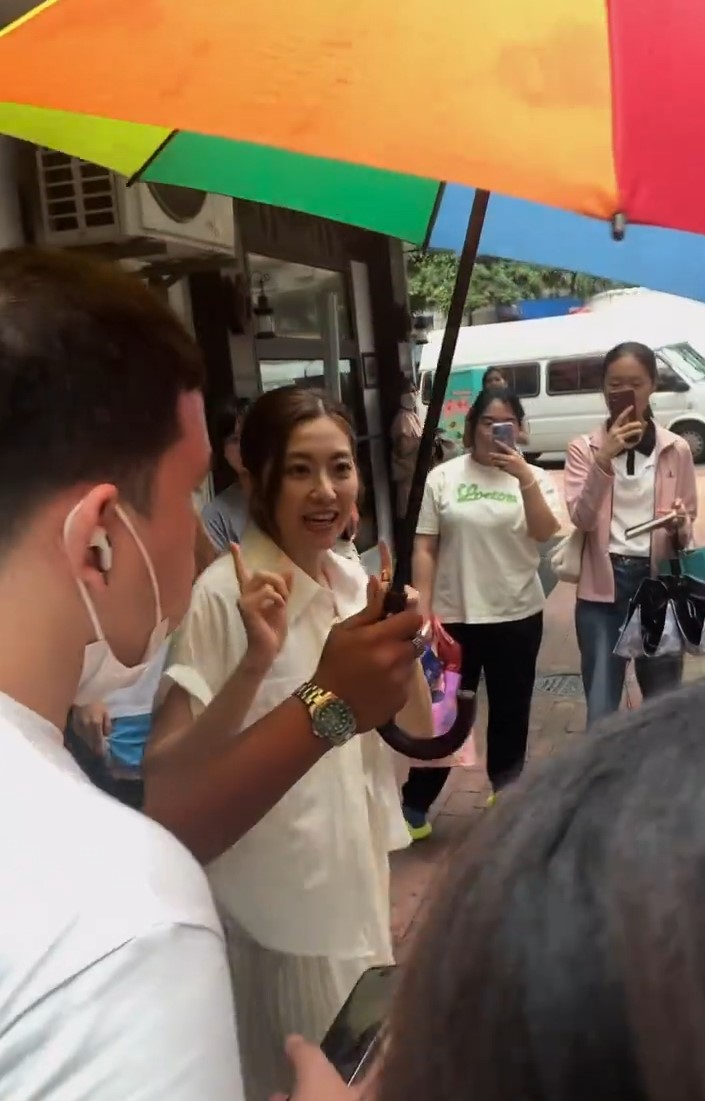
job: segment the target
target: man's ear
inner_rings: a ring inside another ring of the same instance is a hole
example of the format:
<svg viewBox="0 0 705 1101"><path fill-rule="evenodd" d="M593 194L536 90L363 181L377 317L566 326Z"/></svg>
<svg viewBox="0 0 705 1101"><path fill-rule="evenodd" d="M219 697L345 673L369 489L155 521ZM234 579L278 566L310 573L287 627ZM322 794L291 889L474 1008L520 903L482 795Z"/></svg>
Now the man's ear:
<svg viewBox="0 0 705 1101"><path fill-rule="evenodd" d="M94 487L80 499L69 516L65 529L65 550L74 575L90 587L104 588L107 576L112 564L112 549L106 528L106 520L118 495L116 487L109 484L102 484Z"/></svg>

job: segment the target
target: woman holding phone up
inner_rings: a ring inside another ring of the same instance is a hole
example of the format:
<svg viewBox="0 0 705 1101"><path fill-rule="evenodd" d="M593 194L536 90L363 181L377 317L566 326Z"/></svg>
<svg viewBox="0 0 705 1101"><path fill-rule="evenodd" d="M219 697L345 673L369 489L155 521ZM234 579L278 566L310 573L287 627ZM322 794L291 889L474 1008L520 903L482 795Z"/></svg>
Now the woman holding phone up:
<svg viewBox="0 0 705 1101"><path fill-rule="evenodd" d="M605 356L601 380L610 418L593 435L580 437L569 446L565 470L565 488L568 510L574 524L585 536L576 607L576 627L587 706L588 726L619 709L627 662L613 653L631 598L644 578L656 574L659 563L672 555L674 537L682 547L689 544L698 505L693 458L686 441L655 423L649 402L658 382L657 360L652 350L641 343L630 342L618 345ZM682 673L681 656L636 659L635 670L641 693L646 697L679 684ZM676 514L663 528L629 539L626 530L672 512Z"/></svg>
<svg viewBox="0 0 705 1101"><path fill-rule="evenodd" d="M525 419L520 400L508 390L481 391L467 416L464 442L469 452L435 468L427 478L414 547L413 584L419 593L420 609L426 619L436 616L462 649L462 688L475 691L484 670L489 708L487 736L487 771L494 793L518 777L524 765L537 657L542 637L544 593L538 573L540 543L551 538L559 528L557 493L549 473L528 464L515 445ZM432 831L426 816L448 777L448 768L412 768L402 791L403 808L412 839L421 841Z"/></svg>

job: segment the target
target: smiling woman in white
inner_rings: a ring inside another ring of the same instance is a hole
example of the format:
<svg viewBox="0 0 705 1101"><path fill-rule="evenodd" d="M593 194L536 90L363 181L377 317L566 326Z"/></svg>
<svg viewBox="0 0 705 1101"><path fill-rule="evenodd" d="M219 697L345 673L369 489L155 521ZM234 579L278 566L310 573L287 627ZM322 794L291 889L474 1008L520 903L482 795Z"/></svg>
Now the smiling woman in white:
<svg viewBox="0 0 705 1101"><path fill-rule="evenodd" d="M282 1051L287 1033L300 1032L319 1042L361 973L372 965L391 962L388 853L409 843L399 808L392 753L373 731L328 752L256 827L207 869L226 929L239 1009L239 1030L248 1101L263 1101L290 1076ZM240 550L247 569L288 575L287 636L243 723L244 728L286 699L314 674L331 625L365 606L367 577L359 563L343 559L332 550L349 519L359 489L350 430L342 415L314 392L289 387L263 395L247 414L241 444L244 465L249 472L251 514L259 525L246 529ZM214 564L197 583L190 611L175 641L166 675L188 698L192 715L198 715L209 703L247 652L247 636L238 607L238 583L232 559L228 555Z"/></svg>

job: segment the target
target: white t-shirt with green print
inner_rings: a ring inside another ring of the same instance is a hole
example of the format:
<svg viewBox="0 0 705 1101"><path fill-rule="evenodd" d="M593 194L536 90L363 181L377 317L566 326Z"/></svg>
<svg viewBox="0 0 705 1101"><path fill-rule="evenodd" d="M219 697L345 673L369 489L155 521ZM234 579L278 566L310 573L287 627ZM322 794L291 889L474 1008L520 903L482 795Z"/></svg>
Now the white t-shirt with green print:
<svg viewBox="0 0 705 1101"><path fill-rule="evenodd" d="M433 613L445 622L476 623L504 622L523 619L541 610L545 598L538 574L540 557L537 543L528 535L521 492L517 480L499 469L478 464L467 454L437 466L428 476L416 533L439 536L437 567L433 598ZM549 505L560 520L559 497L549 474L533 465L531 469Z"/></svg>

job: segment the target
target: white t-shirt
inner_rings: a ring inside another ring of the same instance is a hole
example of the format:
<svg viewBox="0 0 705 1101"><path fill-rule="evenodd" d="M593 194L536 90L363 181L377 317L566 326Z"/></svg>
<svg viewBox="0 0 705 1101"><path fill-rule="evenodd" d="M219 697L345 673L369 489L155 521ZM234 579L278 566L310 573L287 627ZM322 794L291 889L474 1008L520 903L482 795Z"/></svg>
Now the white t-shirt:
<svg viewBox="0 0 705 1101"><path fill-rule="evenodd" d="M94 788L65 750L57 728L0 693L0 988L0 1098L6 1101L238 1101L243 1097L228 967L221 930L203 872L182 846L159 826Z"/></svg>
<svg viewBox="0 0 705 1101"><path fill-rule="evenodd" d="M392 752L376 732L369 732L324 755L242 839L207 868L218 905L263 947L287 954L352 959L391 956L389 899L380 884L387 879L388 851L408 846L409 836L400 808ZM330 589L322 587L291 563L286 563L294 578L287 609L288 635L243 723L243 730L274 709L314 674L332 624L359 611L366 601L367 576L359 562L347 560L330 551L325 562ZM245 629L237 606L239 591L231 556L224 556L211 565L195 583L190 611L175 635L165 676L189 693L193 716L201 714L238 666L247 648ZM242 535L241 552L249 570L282 570L283 554L272 541L252 526Z"/></svg>
<svg viewBox="0 0 705 1101"><path fill-rule="evenodd" d="M438 556L432 604L433 613L445 622L478 624L520 620L541 611L545 597L537 571L540 560L538 545L528 534L521 491L516 478L496 468L479 465L467 454L437 466L428 476L417 528L417 534L438 536ZM554 514L560 521L560 507L557 493L549 474L532 465L531 470Z"/></svg>
<svg viewBox="0 0 705 1101"><path fill-rule="evenodd" d="M612 460L614 475L612 509L612 517L610 527L609 552L613 554L649 558L651 551L651 533L647 533L636 538L627 540L624 532L629 528L654 518L655 507L655 488L656 456L655 449L648 457L634 451L634 475L627 474L627 452L623 453Z"/></svg>

